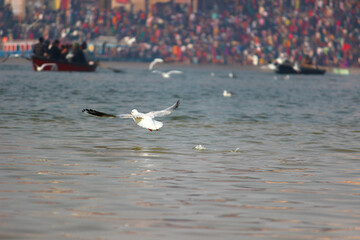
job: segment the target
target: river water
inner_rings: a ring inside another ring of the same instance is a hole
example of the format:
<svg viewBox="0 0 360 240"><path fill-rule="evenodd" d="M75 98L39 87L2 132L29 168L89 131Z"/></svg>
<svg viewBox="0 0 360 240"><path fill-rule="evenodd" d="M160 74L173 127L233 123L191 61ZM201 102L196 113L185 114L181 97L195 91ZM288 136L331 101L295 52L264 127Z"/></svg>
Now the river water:
<svg viewBox="0 0 360 240"><path fill-rule="evenodd" d="M126 65L126 73L122 74L99 68L95 73L34 72L28 63L9 61L0 65L0 239L82 239L86 240L111 239L202 239L360 239L360 80L358 75L345 76L328 73L322 76L284 76L273 73L244 68L156 65L163 70L178 68L185 73L166 79L150 72L145 65ZM180 99L180 107L170 115L157 119L164 123L164 128L151 132L137 126L131 119L99 118L81 113L84 107L111 113L129 113L134 107L143 112L164 109ZM234 92L233 97L222 97L223 89ZM238 76L232 79L227 76L230 70Z"/></svg>

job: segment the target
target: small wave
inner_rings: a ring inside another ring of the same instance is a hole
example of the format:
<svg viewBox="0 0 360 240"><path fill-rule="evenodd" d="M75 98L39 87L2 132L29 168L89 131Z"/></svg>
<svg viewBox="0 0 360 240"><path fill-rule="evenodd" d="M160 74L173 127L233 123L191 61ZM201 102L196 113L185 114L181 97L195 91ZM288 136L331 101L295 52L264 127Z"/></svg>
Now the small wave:
<svg viewBox="0 0 360 240"><path fill-rule="evenodd" d="M358 150L350 149L333 148L332 148L328 150L335 152L350 153L355 153L359 152Z"/></svg>
<svg viewBox="0 0 360 240"><path fill-rule="evenodd" d="M170 119L173 120L181 121L192 120L196 120L199 118L190 116L182 115L180 116L171 116Z"/></svg>

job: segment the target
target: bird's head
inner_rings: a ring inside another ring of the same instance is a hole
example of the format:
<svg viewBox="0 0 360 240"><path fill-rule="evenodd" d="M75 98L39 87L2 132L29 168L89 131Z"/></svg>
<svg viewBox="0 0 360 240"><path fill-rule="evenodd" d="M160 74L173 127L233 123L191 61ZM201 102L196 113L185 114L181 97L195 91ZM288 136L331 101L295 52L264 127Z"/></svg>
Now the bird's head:
<svg viewBox="0 0 360 240"><path fill-rule="evenodd" d="M136 109L133 109L130 114L130 115L135 116L139 113Z"/></svg>

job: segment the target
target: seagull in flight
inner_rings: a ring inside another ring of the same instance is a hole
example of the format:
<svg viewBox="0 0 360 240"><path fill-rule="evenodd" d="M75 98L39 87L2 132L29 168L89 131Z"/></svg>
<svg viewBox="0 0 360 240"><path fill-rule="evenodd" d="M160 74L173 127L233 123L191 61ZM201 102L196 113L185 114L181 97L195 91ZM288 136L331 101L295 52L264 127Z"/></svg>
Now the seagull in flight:
<svg viewBox="0 0 360 240"><path fill-rule="evenodd" d="M149 70L152 70L155 65L155 64L164 62L165 61L161 58L156 58L150 63L149 68Z"/></svg>
<svg viewBox="0 0 360 240"><path fill-rule="evenodd" d="M142 113L137 111L139 110L134 109L129 113L131 114L124 114L114 115L101 112L91 109L83 109L82 112L84 112L88 114L100 117L106 117L117 118L115 117L124 118L129 118L133 119L136 124L141 127L150 130L148 131L159 130L163 125L163 123L154 119L156 117L160 117L171 114L174 110L178 108L178 107L180 103L179 99L176 103L169 107L165 109L157 111L153 111L146 113Z"/></svg>
<svg viewBox="0 0 360 240"><path fill-rule="evenodd" d="M55 63L45 63L40 66L39 66L34 63L34 64L36 67L36 71L44 71L45 68L50 66L50 71L57 71L58 69L57 64Z"/></svg>
<svg viewBox="0 0 360 240"><path fill-rule="evenodd" d="M154 70L151 72L156 73L157 73L161 74L163 78L170 78L170 75L173 74L181 74L184 72L176 70L172 70L168 72L163 72L158 70Z"/></svg>

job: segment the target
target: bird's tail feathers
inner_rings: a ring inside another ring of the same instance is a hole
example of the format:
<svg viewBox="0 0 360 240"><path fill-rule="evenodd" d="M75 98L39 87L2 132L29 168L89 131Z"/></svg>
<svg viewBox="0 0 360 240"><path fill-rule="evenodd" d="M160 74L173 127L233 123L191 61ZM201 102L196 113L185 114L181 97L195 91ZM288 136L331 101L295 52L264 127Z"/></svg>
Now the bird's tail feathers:
<svg viewBox="0 0 360 240"><path fill-rule="evenodd" d="M88 114L100 117L107 117L114 118L117 116L110 114L109 114L102 112L91 109L83 109L82 112L84 112Z"/></svg>
<svg viewBox="0 0 360 240"><path fill-rule="evenodd" d="M163 125L163 123L159 121L154 120L154 130L159 130Z"/></svg>

